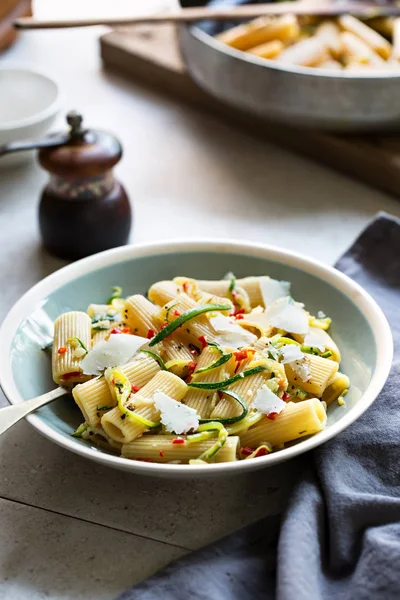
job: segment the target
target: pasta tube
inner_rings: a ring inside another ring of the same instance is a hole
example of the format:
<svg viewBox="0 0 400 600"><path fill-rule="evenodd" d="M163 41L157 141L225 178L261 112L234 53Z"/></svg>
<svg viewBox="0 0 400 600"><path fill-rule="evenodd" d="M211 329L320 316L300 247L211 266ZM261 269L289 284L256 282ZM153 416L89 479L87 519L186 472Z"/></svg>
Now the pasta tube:
<svg viewBox="0 0 400 600"><path fill-rule="evenodd" d="M216 36L216 39L230 46L239 50L247 50L253 47L272 40L280 40L287 43L296 38L299 33L299 26L295 16L290 14L274 18L268 17L262 17L230 29Z"/></svg>
<svg viewBox="0 0 400 600"><path fill-rule="evenodd" d="M199 415L203 418L208 418L218 401L218 392L211 390L204 390L192 388L188 392L185 398L185 404L190 407L196 410ZM230 376L232 368L233 362L229 362L224 365L207 372L195 376L196 382L214 382L221 381ZM218 358L218 353L213 347L207 346L200 355L196 371L211 366Z"/></svg>
<svg viewBox="0 0 400 600"><path fill-rule="evenodd" d="M337 372L335 376L329 381L327 386L322 396L322 400L326 402L328 406L330 404L337 399L350 387L350 382L349 378L345 375L339 372Z"/></svg>
<svg viewBox="0 0 400 600"><path fill-rule="evenodd" d="M54 340L52 350L52 366L53 380L58 384L65 386L71 386L77 382L87 381L88 377L82 373L80 365L82 359L91 346L91 320L89 316L83 312L74 311L63 314L57 318L54 324ZM70 339L74 339L78 341L76 345L71 343Z"/></svg>
<svg viewBox="0 0 400 600"><path fill-rule="evenodd" d="M275 58L281 53L284 48L284 43L280 40L272 40L249 49L248 51L249 53L262 58L270 59Z"/></svg>
<svg viewBox="0 0 400 600"><path fill-rule="evenodd" d="M133 402L138 407L133 409L136 414L145 419L151 421L157 421L159 418L159 414L152 401L153 397L156 392L162 392L178 401L182 400L187 391L187 385L178 377L173 374L166 371L161 371L152 379L133 397ZM124 418L117 406L105 414L101 419L101 424L108 436L118 442L126 444L132 441L143 434L147 429L147 427L137 422Z"/></svg>
<svg viewBox="0 0 400 600"><path fill-rule="evenodd" d="M317 433L325 428L327 420L326 413L323 405L316 397L299 403L288 403L282 412L277 416L275 420L271 420L266 417L240 436L241 446L256 448L267 441L273 447L280 446L293 440L309 435Z"/></svg>
<svg viewBox="0 0 400 600"><path fill-rule="evenodd" d="M340 34L343 42L344 53L343 58L345 64L354 63L377 65L385 64L384 60L363 40L350 31L345 31Z"/></svg>
<svg viewBox="0 0 400 600"><path fill-rule="evenodd" d="M175 282L171 281L161 281L154 284L149 288L148 292L148 296L151 301L155 304L161 306L168 303L179 295L181 291L179 287Z"/></svg>
<svg viewBox="0 0 400 600"><path fill-rule="evenodd" d="M392 56L394 60L400 61L400 18L395 18L393 24L393 49Z"/></svg>
<svg viewBox="0 0 400 600"><path fill-rule="evenodd" d="M124 309L124 322L130 327L134 334L144 337L148 337L149 331L153 331L153 336L158 330L155 325L153 317L158 312L158 307L141 295L134 295L127 298Z"/></svg>
<svg viewBox="0 0 400 600"><path fill-rule="evenodd" d="M338 16L338 23L344 31L352 33L360 39L366 44L375 52L385 60L390 57L392 48L390 43L376 31L358 19L349 14Z"/></svg>
<svg viewBox="0 0 400 600"><path fill-rule="evenodd" d="M192 443L186 441L186 436L166 435L147 435L122 446L122 457L139 460L147 459L154 462L165 463L171 462L188 463L190 459L195 459L201 454L210 448L214 444L215 439L200 442ZM215 455L214 463L237 461L239 442L239 436L229 436L223 446ZM185 440L184 443L173 443L177 438Z"/></svg>
<svg viewBox="0 0 400 600"><path fill-rule="evenodd" d="M307 354L304 360L305 364L309 366L310 376L308 381L303 381L297 372L293 368L290 363L285 364L285 369L289 383L289 390L299 386L305 391L320 398L328 384L329 380L335 375L338 370L338 364L334 361L311 354Z"/></svg>
<svg viewBox="0 0 400 600"><path fill-rule="evenodd" d="M321 39L328 49L333 58L337 59L340 58L343 51L343 43L342 39L340 35L340 30L336 23L332 21L323 21L317 28L317 36ZM329 58L326 62L330 63Z"/></svg>
<svg viewBox="0 0 400 600"><path fill-rule="evenodd" d="M106 381L104 377L100 378L96 378L74 387L72 394L83 415L85 420L90 426L95 427L99 426L102 417L107 411L116 405ZM136 358L131 362L121 367L121 371L127 376L131 384L141 388L147 384L160 370L159 364L151 356L143 354L140 358ZM99 411L100 407L103 410Z"/></svg>
<svg viewBox="0 0 400 600"><path fill-rule="evenodd" d="M317 36L305 39L298 42L285 49L276 59L280 63L297 65L302 66L317 66L329 59L329 55L326 44L320 37Z"/></svg>

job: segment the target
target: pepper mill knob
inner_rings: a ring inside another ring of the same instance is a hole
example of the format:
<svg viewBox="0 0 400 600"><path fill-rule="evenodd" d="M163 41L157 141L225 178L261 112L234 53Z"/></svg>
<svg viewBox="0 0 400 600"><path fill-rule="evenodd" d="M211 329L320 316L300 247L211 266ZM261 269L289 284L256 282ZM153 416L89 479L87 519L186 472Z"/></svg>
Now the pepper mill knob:
<svg viewBox="0 0 400 600"><path fill-rule="evenodd" d="M70 136L75 138L82 137L85 132L81 126L83 121L82 115L76 111L71 111L67 113L66 119L67 123L70 127Z"/></svg>
<svg viewBox="0 0 400 600"><path fill-rule="evenodd" d="M124 188L113 176L112 169L122 158L122 147L117 138L110 133L83 128L83 116L76 111L72 111L67 114L66 119L70 129L67 142L59 146L40 149L38 156L39 164L50 173L50 179L42 194L39 209L39 224L44 246L53 254L61 258L74 260L94 253L128 243L132 217L129 200Z"/></svg>

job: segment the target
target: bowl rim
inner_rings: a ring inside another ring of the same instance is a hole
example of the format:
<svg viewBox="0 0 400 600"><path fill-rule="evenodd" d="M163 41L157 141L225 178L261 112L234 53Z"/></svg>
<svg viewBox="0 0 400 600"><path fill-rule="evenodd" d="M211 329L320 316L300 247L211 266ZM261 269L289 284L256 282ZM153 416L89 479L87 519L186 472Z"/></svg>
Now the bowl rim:
<svg viewBox="0 0 400 600"><path fill-rule="evenodd" d="M244 51L238 50L227 45L202 30L198 26L182 25L181 27L187 29L190 34L199 41L222 53L235 59L240 60L265 69L269 69L300 75L305 75L313 77L346 80L369 80L393 79L396 80L400 78L400 70L397 74L383 71L363 72L355 72L337 71L320 68L301 66L280 64L275 60L258 57L250 54Z"/></svg>
<svg viewBox="0 0 400 600"><path fill-rule="evenodd" d="M312 258L274 246L231 240L203 239L193 240L177 239L129 245L105 251L83 259L62 268L38 282L19 299L7 315L0 328L0 355L5 358L0 364L0 384L10 404L15 404L23 401L14 382L11 366L11 346L16 331L24 319L31 314L31 307L38 304L55 290L81 276L113 264L153 255L186 252L197 252L236 253L265 259L295 267L325 281L340 291L356 304L370 325L377 346L377 359L370 383L360 399L340 420L321 432L293 446L260 458L255 461L243 461L205 465L180 465L140 462L105 453L101 453L58 432L33 413L26 420L43 435L68 450L106 465L141 474L186 477L229 474L246 472L273 465L301 454L327 441L351 425L375 401L387 378L392 364L393 344L391 330L382 310L368 293L358 284L336 269Z"/></svg>
<svg viewBox="0 0 400 600"><path fill-rule="evenodd" d="M45 121L56 114L61 109L62 101L62 94L60 86L57 80L45 72L28 66L17 63L10 64L12 63L0 67L0 74L4 72L9 72L28 73L43 79L45 79L53 85L56 93L54 98L50 104L38 112L28 117L8 121L0 124L0 132L4 132L12 130L16 131Z"/></svg>

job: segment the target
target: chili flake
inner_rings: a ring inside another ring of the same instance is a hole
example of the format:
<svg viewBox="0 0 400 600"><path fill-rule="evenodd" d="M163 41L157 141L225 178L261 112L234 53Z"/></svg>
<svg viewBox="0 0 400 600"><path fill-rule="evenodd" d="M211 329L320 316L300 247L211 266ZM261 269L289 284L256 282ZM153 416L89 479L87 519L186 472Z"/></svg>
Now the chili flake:
<svg viewBox="0 0 400 600"><path fill-rule="evenodd" d="M241 361L247 359L248 355L247 350L243 350L235 352L234 351L235 360L237 361Z"/></svg>
<svg viewBox="0 0 400 600"><path fill-rule="evenodd" d="M160 457L164 457L164 453L161 449L159 453L160 455Z"/></svg>
<svg viewBox="0 0 400 600"><path fill-rule="evenodd" d="M155 331L153 329L149 329L147 333L147 339L151 339L152 338L155 336Z"/></svg>
<svg viewBox="0 0 400 600"><path fill-rule="evenodd" d="M202 350L204 350L208 345L208 343L205 337L206 336L201 336L197 338L199 342L200 342L202 346Z"/></svg>
<svg viewBox="0 0 400 600"><path fill-rule="evenodd" d="M140 389L141 388L135 385L132 385L131 388L132 392L135 393L139 391Z"/></svg>
<svg viewBox="0 0 400 600"><path fill-rule="evenodd" d="M68 349L64 346L60 347L58 350L58 354L65 354L67 350Z"/></svg>
<svg viewBox="0 0 400 600"><path fill-rule="evenodd" d="M290 398L290 394L289 394L286 392L284 392L282 396L282 400L284 401L288 401Z"/></svg>
<svg viewBox="0 0 400 600"><path fill-rule="evenodd" d="M173 312L174 315L178 317L182 315L181 314L180 311L179 311L175 309Z"/></svg>
<svg viewBox="0 0 400 600"><path fill-rule="evenodd" d="M175 438L172 440L172 444L184 444L185 442L185 440L181 438Z"/></svg>
<svg viewBox="0 0 400 600"><path fill-rule="evenodd" d="M248 447L242 447L240 451L240 455L241 454L245 456L248 456L252 454L255 450L254 448Z"/></svg>
<svg viewBox="0 0 400 600"><path fill-rule="evenodd" d="M111 328L110 334L121 334L122 332L122 330L120 328L116 327L112 329Z"/></svg>
<svg viewBox="0 0 400 600"><path fill-rule="evenodd" d="M236 314L235 317L236 320L240 320L244 319L244 314L240 313L241 314Z"/></svg>
<svg viewBox="0 0 400 600"><path fill-rule="evenodd" d="M279 413L275 412L270 412L270 413L266 415L268 419L273 420L274 420L278 417Z"/></svg>
<svg viewBox="0 0 400 600"><path fill-rule="evenodd" d="M260 447L257 452L254 456L254 458L264 456L268 454L270 454L269 453L265 447Z"/></svg>
<svg viewBox="0 0 400 600"><path fill-rule="evenodd" d="M188 376L191 376L195 370L198 362L192 361L188 363Z"/></svg>

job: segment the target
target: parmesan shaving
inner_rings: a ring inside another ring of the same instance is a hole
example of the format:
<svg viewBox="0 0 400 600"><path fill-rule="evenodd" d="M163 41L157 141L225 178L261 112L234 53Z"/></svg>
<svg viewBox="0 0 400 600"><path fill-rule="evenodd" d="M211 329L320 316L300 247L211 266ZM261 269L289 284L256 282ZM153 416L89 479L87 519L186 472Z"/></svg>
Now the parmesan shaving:
<svg viewBox="0 0 400 600"><path fill-rule="evenodd" d="M293 361L300 360L304 359L304 353L301 351L300 346L293 344L289 344L281 347L279 351L283 357L281 361L283 364L292 363Z"/></svg>
<svg viewBox="0 0 400 600"><path fill-rule="evenodd" d="M199 417L195 409L189 407L175 400L162 392L156 392L154 395L154 405L160 412L160 418L161 422L165 427L168 432L173 432L177 434L185 434L192 429L196 430L199 425Z"/></svg>
<svg viewBox="0 0 400 600"><path fill-rule="evenodd" d="M325 346L321 340L321 338L317 335L313 333L310 333L305 336L304 340L304 344L310 346L314 347L323 352L325 351Z"/></svg>
<svg viewBox="0 0 400 600"><path fill-rule="evenodd" d="M267 308L277 300L286 297L290 295L290 282L284 281L279 281L271 278L267 276L259 277L259 282L260 290L263 300L264 306Z"/></svg>
<svg viewBox="0 0 400 600"><path fill-rule="evenodd" d="M252 406L257 409L264 414L268 415L272 413L280 414L287 404L282 400L275 394L264 384L258 391Z"/></svg>
<svg viewBox="0 0 400 600"><path fill-rule="evenodd" d="M209 318L209 320L217 335L214 341L221 346L228 346L232 348L238 348L254 344L257 340L257 336L256 336L239 325L235 323L228 317L221 315L217 315Z"/></svg>
<svg viewBox="0 0 400 600"><path fill-rule="evenodd" d="M107 368L123 365L131 359L141 347L148 343L148 339L133 335L123 334L111 334L108 340L101 341L92 348L81 362L81 367L84 374L91 375L98 375Z"/></svg>
<svg viewBox="0 0 400 600"><path fill-rule="evenodd" d="M289 296L275 301L270 307L266 309L265 313L271 325L277 328L291 333L302 334L307 334L309 327L307 313L303 310L302 305L293 301Z"/></svg>

